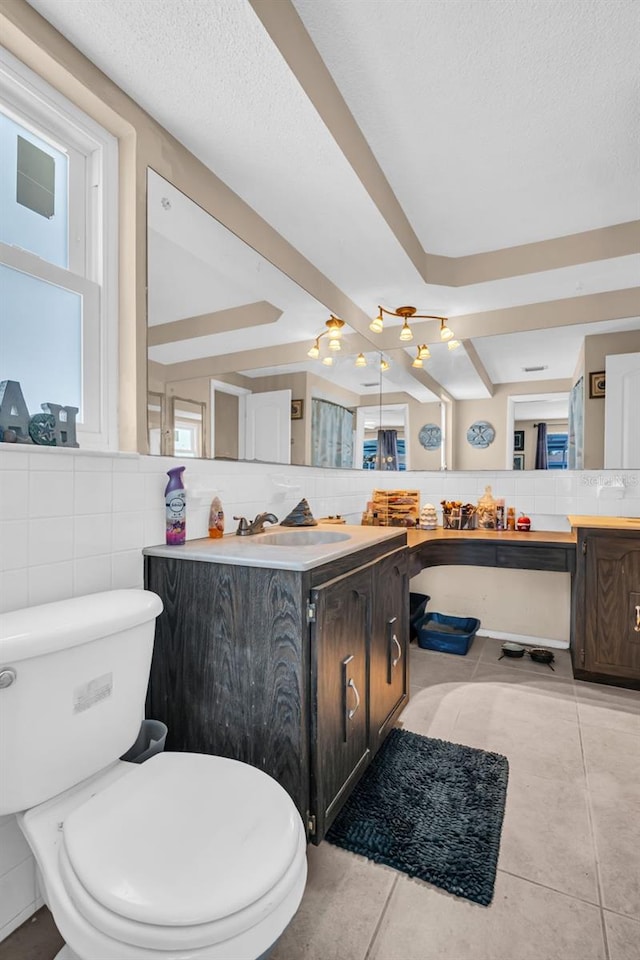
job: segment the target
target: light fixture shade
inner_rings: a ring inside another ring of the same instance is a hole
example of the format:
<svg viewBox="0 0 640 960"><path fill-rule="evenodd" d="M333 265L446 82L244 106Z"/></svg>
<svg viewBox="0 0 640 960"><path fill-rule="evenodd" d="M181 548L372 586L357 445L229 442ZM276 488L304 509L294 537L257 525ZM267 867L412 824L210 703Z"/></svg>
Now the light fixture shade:
<svg viewBox="0 0 640 960"><path fill-rule="evenodd" d="M450 339L447 345L449 350L453 350L457 349L460 345L460 341L454 339Z"/></svg>
<svg viewBox="0 0 640 960"><path fill-rule="evenodd" d="M441 319L440 337L442 341L447 341L453 338L454 334L452 330L448 327L445 319Z"/></svg>
<svg viewBox="0 0 640 960"><path fill-rule="evenodd" d="M380 370L383 372L387 371L390 367L390 363L383 357L380 362Z"/></svg>
<svg viewBox="0 0 640 960"><path fill-rule="evenodd" d="M371 321L369 327L372 332L378 333L382 332L383 328L383 319L381 310L378 315L375 319Z"/></svg>
<svg viewBox="0 0 640 960"><path fill-rule="evenodd" d="M313 359L317 359L320 353L319 346L319 341L320 340L316 339L315 343L309 350L307 355Z"/></svg>
<svg viewBox="0 0 640 960"><path fill-rule="evenodd" d="M355 362L355 367L367 367L367 361L365 355L361 352L356 359Z"/></svg>
<svg viewBox="0 0 640 960"><path fill-rule="evenodd" d="M412 367L417 368L423 368L423 360L418 356L420 355L416 356L412 362Z"/></svg>
<svg viewBox="0 0 640 960"><path fill-rule="evenodd" d="M325 356L322 360L323 365L332 366L334 362L334 358L331 356Z"/></svg>
<svg viewBox="0 0 640 960"><path fill-rule="evenodd" d="M328 346L330 350L335 351L341 351L341 343L339 337L333 337L329 341Z"/></svg>
<svg viewBox="0 0 640 960"><path fill-rule="evenodd" d="M418 346L418 358L421 360L430 359L431 356L429 348L426 344Z"/></svg>
<svg viewBox="0 0 640 960"><path fill-rule="evenodd" d="M400 333L400 340L405 342L413 339L413 334L406 318Z"/></svg>

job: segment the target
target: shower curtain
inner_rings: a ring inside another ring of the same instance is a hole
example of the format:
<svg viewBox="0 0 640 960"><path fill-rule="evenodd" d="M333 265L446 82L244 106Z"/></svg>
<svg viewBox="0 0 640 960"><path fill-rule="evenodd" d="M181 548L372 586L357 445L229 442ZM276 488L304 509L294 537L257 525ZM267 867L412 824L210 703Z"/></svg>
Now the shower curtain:
<svg viewBox="0 0 640 960"><path fill-rule="evenodd" d="M353 412L337 404L312 398L311 437L311 456L312 466L348 468L353 467Z"/></svg>
<svg viewBox="0 0 640 960"><path fill-rule="evenodd" d="M396 429L379 429L378 432L377 468L381 470L398 470L398 456L397 433Z"/></svg>
<svg viewBox="0 0 640 960"><path fill-rule="evenodd" d="M537 425L537 438L535 464L535 469L548 469L547 433L547 424L540 421Z"/></svg>

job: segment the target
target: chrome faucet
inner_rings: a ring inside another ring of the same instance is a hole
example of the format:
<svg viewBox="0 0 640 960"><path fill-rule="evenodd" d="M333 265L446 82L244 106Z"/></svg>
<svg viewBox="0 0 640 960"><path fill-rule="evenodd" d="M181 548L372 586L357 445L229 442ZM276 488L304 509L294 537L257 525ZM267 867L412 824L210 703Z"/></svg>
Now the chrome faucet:
<svg viewBox="0 0 640 960"><path fill-rule="evenodd" d="M234 516L233 519L239 521L236 535L241 536L245 536L257 534L264 532L264 523L267 522L274 524L278 523L278 518L272 513L263 512L257 515L253 521L249 523L246 518Z"/></svg>

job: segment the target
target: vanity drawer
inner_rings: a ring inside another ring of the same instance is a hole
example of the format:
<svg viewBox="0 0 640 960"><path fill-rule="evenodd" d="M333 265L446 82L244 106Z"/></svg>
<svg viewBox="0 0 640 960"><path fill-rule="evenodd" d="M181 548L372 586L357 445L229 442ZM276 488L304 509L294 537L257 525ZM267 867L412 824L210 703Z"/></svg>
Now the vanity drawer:
<svg viewBox="0 0 640 960"><path fill-rule="evenodd" d="M496 566L500 567L567 572L571 569L569 562L567 550L543 545L529 545L520 543L512 544L497 544L496 549Z"/></svg>

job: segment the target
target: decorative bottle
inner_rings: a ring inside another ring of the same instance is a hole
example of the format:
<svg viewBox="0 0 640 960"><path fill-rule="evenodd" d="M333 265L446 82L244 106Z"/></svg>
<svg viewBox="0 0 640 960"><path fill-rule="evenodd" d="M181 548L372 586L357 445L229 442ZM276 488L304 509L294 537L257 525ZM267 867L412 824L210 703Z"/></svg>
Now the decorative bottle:
<svg viewBox="0 0 640 960"><path fill-rule="evenodd" d="M214 539L223 537L224 531L224 515L221 502L219 497L215 496L212 501L210 509L208 528L209 537Z"/></svg>
<svg viewBox="0 0 640 960"><path fill-rule="evenodd" d="M186 491L184 487L182 475L186 467L182 466L173 468L168 471L169 481L165 490L166 524L166 545L181 545L185 543L186 537Z"/></svg>
<svg viewBox="0 0 640 960"><path fill-rule="evenodd" d="M477 508L478 526L481 529L495 529L496 525L496 502L492 495L491 486L485 486L485 492L479 499Z"/></svg>

